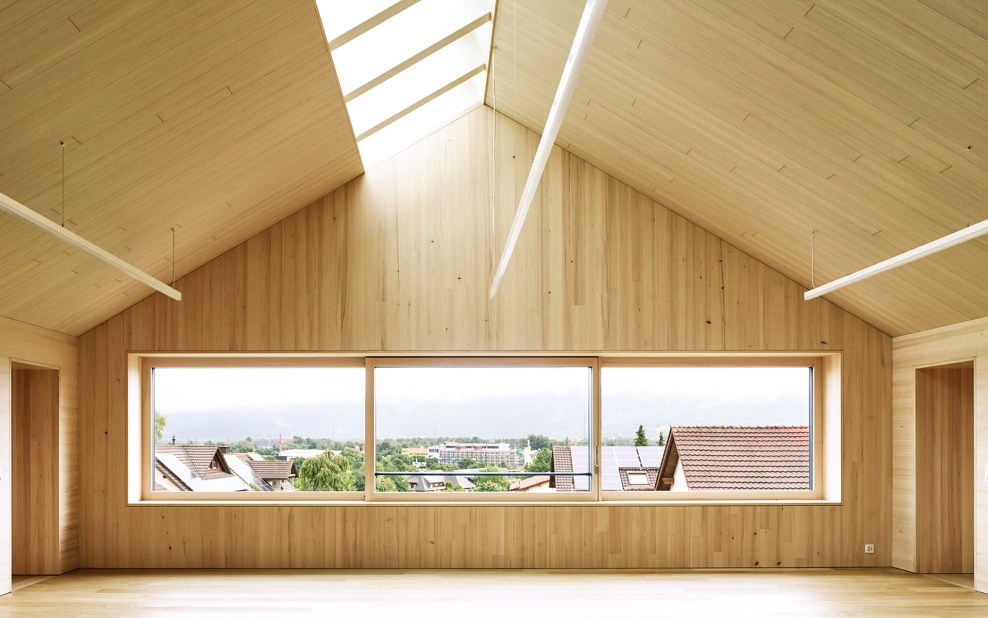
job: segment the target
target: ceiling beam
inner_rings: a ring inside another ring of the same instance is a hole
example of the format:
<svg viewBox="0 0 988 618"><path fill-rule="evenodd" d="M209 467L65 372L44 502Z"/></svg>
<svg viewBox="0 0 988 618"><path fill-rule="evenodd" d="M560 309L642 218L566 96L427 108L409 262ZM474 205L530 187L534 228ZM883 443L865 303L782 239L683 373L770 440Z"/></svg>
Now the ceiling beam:
<svg viewBox="0 0 988 618"><path fill-rule="evenodd" d="M546 121L546 125L536 152L531 170L522 194L507 240L491 285L489 297L494 299L516 244L545 167L574 91L581 70L596 32L602 19L607 0L588 0L576 33L571 50L563 70L558 88Z"/></svg>
<svg viewBox="0 0 988 618"><path fill-rule="evenodd" d="M31 223L61 240L97 258L123 272L138 281L179 302L182 298L181 292L163 283L154 277L137 268L87 240L68 230L0 192L0 209Z"/></svg>
<svg viewBox="0 0 988 618"><path fill-rule="evenodd" d="M831 292L843 287L897 267L933 254L956 245L988 233L988 219L978 223L873 265L840 278L829 283L812 289L804 293L804 300L810 300Z"/></svg>

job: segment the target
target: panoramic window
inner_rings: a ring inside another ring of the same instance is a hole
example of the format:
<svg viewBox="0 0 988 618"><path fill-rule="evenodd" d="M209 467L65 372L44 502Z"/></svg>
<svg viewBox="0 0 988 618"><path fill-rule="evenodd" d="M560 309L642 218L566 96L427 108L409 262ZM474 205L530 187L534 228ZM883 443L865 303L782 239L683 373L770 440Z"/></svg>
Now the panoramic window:
<svg viewBox="0 0 988 618"><path fill-rule="evenodd" d="M176 497L235 492L290 498L290 492L356 492L363 489L364 462L364 369L360 365L347 367L285 366L156 366L151 369L150 420L151 491L170 494Z"/></svg>
<svg viewBox="0 0 988 618"><path fill-rule="evenodd" d="M654 492L653 498L693 499L751 492L767 497L778 495L809 497L815 488L814 461L818 454L814 441L814 368L805 364L798 366L686 366L620 364L601 368L602 417L601 456L601 480L603 492Z"/></svg>
<svg viewBox="0 0 988 618"><path fill-rule="evenodd" d="M381 501L738 501L839 501L841 489L840 354L655 357L392 357L207 355L130 355L130 410L128 459L129 501L235 500L242 501L314 500Z"/></svg>
<svg viewBox="0 0 988 618"><path fill-rule="evenodd" d="M470 496L487 499L496 494L513 496L563 494L570 498L590 492L592 485L591 458L591 363L582 359L562 359L549 366L545 360L502 360L491 366L478 358L457 363L446 360L425 362L420 359L377 359L373 368L375 480L376 491L396 499L400 493L412 498Z"/></svg>

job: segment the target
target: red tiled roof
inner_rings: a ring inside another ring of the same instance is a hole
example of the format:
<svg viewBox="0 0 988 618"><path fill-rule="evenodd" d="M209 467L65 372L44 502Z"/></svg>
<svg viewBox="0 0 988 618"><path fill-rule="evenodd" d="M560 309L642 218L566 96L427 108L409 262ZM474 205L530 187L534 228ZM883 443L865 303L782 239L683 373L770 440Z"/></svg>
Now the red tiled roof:
<svg viewBox="0 0 988 618"><path fill-rule="evenodd" d="M659 474L659 468L653 467L639 468L631 468L619 467L618 469L621 486L621 491L651 491L655 490L656 485ZM647 483L643 485L633 484L629 482L628 475L629 472L642 472L646 474Z"/></svg>
<svg viewBox="0 0 988 618"><path fill-rule="evenodd" d="M523 491L548 482L551 477L547 475L539 475L530 477L511 483L509 487L509 491Z"/></svg>
<svg viewBox="0 0 988 618"><path fill-rule="evenodd" d="M573 472L573 465L571 452L569 447L563 446L553 446L552 467L552 472ZM551 478L550 486L555 488L559 492L570 492L575 491L575 485L573 476L556 476Z"/></svg>
<svg viewBox="0 0 988 618"><path fill-rule="evenodd" d="M805 426L721 427L715 426L683 426L670 428L669 448L670 457L664 457L660 478L672 477L677 452L689 490L809 490L809 428Z"/></svg>
<svg viewBox="0 0 988 618"><path fill-rule="evenodd" d="M218 456L219 447L215 445L155 445L156 453L165 453L173 455L184 465L196 474L199 478L206 479L214 478L218 475L230 475L223 458ZM215 459L219 467L210 471L210 466Z"/></svg>
<svg viewBox="0 0 988 618"><path fill-rule="evenodd" d="M287 460L260 461L252 459L247 459L246 462L257 476L265 480L287 479L297 477L297 473L293 461Z"/></svg>

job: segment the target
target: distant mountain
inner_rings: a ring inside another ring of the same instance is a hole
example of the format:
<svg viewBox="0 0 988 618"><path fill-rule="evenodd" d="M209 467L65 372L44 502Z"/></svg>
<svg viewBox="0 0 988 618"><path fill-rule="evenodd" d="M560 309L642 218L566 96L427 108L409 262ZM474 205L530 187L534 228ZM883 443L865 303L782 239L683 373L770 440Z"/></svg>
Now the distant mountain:
<svg viewBox="0 0 988 618"><path fill-rule="evenodd" d="M522 437L529 434L542 434L558 439L587 437L589 420L584 409L564 409L549 396L505 397L487 398L483 403L467 408L460 404L436 406L401 402L382 412L376 420L378 438L390 438L462 435ZM363 440L364 426L363 407L352 407L347 410L328 410L322 406L299 406L289 409L271 406L254 408L178 411L160 410L166 415L165 439L175 435L177 441L199 441L229 442L251 437L256 439L299 436L340 440ZM722 407L688 408L697 404L672 397L647 402L630 397L625 400L612 399L603 413L603 437L632 437L640 424L644 426L648 438L653 441L670 425L804 425L808 419L807 404L795 401L782 401Z"/></svg>

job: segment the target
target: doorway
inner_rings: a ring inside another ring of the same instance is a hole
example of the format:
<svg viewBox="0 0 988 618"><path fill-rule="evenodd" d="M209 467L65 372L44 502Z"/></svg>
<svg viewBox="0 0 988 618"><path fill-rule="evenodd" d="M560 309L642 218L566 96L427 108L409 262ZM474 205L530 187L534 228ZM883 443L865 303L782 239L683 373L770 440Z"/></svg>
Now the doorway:
<svg viewBox="0 0 988 618"><path fill-rule="evenodd" d="M916 568L919 573L974 573L974 410L975 380L974 365L971 361L947 365L916 369Z"/></svg>
<svg viewBox="0 0 988 618"><path fill-rule="evenodd" d="M11 455L12 541L11 552L12 574L17 575L59 574L58 484L59 475L59 370L14 361L11 365Z"/></svg>

